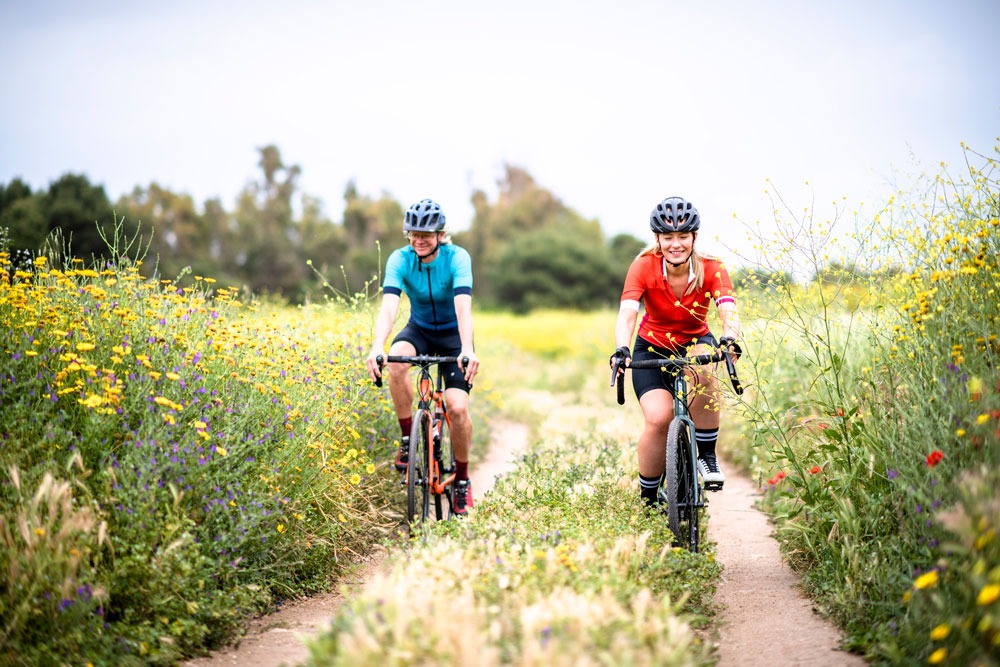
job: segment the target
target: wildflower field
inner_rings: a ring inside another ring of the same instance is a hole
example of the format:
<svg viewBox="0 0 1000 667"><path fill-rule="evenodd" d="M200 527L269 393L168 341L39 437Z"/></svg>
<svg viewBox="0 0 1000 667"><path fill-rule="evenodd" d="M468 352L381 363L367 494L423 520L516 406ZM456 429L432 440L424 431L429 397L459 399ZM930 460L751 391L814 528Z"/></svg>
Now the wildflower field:
<svg viewBox="0 0 1000 667"><path fill-rule="evenodd" d="M936 664L991 665L1000 663L1000 494L1000 294L1000 181L996 160L969 151L967 168L954 177L946 169L901 194L875 217L823 222L775 206L781 235L766 242L765 262L785 270L817 271L831 262L831 246L850 249L841 266L807 287L763 282L743 296L743 312L749 322L743 372L754 377L741 408L746 421L729 435L730 454L751 470L768 493L766 507L774 516L786 557L804 576L809 591L846 631L850 647L878 664ZM798 254L772 252L774 248L795 249ZM846 227L854 227L846 238L835 238Z"/></svg>
<svg viewBox="0 0 1000 667"><path fill-rule="evenodd" d="M90 268L54 253L35 256L29 265L14 267L6 251L0 256L0 664L170 664L230 639L250 616L270 608L275 601L320 590L369 548L373 535L387 529L387 494L375 467L386 447L387 397L372 390L359 360L369 335L371 314L344 305L295 308L247 305L208 278L195 277L188 287L143 278L129 259Z"/></svg>
<svg viewBox="0 0 1000 667"><path fill-rule="evenodd" d="M671 549L660 517L637 507L634 441L639 429L623 430L608 380L614 313L537 312L529 316L476 312L476 345L484 366L473 393L474 457L483 454L493 419L510 417L532 426L531 447L516 469L462 521L432 524L399 541L399 478L387 465L398 433L385 390L375 390L362 370L374 315L373 303L344 300L295 308L248 300L205 276L158 282L141 277L134 258L89 267L54 250L23 260L9 257L0 242L0 664L171 664L232 640L250 617L288 599L325 589L380 541L390 546L388 565L338 615L332 628L312 645L312 664L713 665L713 593L720 572L710 540L699 555ZM969 152L967 169L918 182L877 214L817 222L813 212L790 212L776 196L777 237L760 239L761 265L815 280L768 280L766 271L738 294L744 326L741 399L728 393L721 448L760 483L786 556L816 601L845 631L849 647L876 664L1000 665L1000 372L999 307L1000 193L995 160Z"/></svg>

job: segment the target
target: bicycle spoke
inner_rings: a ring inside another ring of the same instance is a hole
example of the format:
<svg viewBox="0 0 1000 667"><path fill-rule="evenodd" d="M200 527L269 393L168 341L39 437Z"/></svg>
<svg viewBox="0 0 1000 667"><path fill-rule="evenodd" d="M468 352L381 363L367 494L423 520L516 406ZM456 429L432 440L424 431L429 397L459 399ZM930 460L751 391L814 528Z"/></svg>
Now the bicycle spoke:
<svg viewBox="0 0 1000 667"><path fill-rule="evenodd" d="M428 489L427 464L427 445L429 438L429 424L430 416L425 410L418 410L415 414L410 436L409 455L407 470L407 521L412 524L417 520L426 518L427 514ZM418 500L420 504L418 510Z"/></svg>

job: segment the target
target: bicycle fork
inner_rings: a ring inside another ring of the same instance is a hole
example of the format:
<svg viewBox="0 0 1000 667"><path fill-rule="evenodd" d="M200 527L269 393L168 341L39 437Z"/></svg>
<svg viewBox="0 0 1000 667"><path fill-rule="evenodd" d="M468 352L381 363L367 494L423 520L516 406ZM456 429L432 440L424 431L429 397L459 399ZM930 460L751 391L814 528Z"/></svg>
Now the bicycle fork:
<svg viewBox="0 0 1000 667"><path fill-rule="evenodd" d="M690 494L691 504L690 510L696 512L704 506L701 490L701 486L698 482L697 451L697 445L694 422L686 415L681 417L687 434L687 443L688 453L686 459L689 463L690 467L686 474L689 479L689 483L692 487Z"/></svg>

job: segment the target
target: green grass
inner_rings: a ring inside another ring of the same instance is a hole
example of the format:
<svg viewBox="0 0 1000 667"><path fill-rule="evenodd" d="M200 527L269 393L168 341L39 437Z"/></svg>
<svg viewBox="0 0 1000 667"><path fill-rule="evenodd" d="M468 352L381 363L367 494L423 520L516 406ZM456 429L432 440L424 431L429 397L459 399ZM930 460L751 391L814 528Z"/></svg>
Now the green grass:
<svg viewBox="0 0 1000 667"><path fill-rule="evenodd" d="M634 433L608 432L614 392L607 385L614 313L545 313L529 318L477 312L477 344L485 368L474 391L475 451L484 452L493 419L512 417L533 425L529 453L467 521L434 525L403 546L393 541L401 503L397 476L387 466L397 429L385 390L374 390L362 371L374 310L364 300L334 302L297 309L248 302L202 278L191 289L142 279L129 261L88 268L51 257L17 268L0 255L0 663L169 664L230 640L252 616L285 599L324 589L376 542L389 542L396 555L313 646L314 664L399 664L470 661L480 664L712 664L712 591L719 574L711 544L697 556L668 548L662 518L636 510ZM985 159L962 180L943 174L922 191L906 193L872 221L860 221L846 266L868 266L871 271L826 271L823 285L748 288L740 297L747 332L740 372L748 389L740 403L730 396L722 446L761 483L785 554L816 601L844 628L850 646L876 664L1000 664L1000 500L1000 319L996 161ZM832 224L813 226L810 217L791 220L788 246L805 252L807 269L828 266Z"/></svg>
<svg viewBox="0 0 1000 667"><path fill-rule="evenodd" d="M768 490L765 505L775 520L785 555L803 576L809 592L846 631L850 646L878 664L939 663L998 664L1000 633L995 592L1000 580L1000 548L997 543L1000 470L1000 362L998 297L998 185L994 160L985 159L962 180L943 174L924 193L904 195L869 224L860 224L852 263L871 268L871 274L832 273L823 287L770 289L759 304L748 298L744 311L751 319L745 368L752 372L744 404L746 426L727 442L735 443L730 454L753 471ZM814 248L813 263L821 263L829 250L807 221L785 221L805 236L788 247ZM906 258L908 265L885 266L889 257Z"/></svg>
<svg viewBox="0 0 1000 667"><path fill-rule="evenodd" d="M132 262L92 268L42 257L16 271L0 251L0 602L0 664L44 664L83 661L95 664L168 664L231 640L249 618L283 599L319 591L370 547L373 535L388 534L391 480L380 471L390 445L388 402L364 377L359 346L371 320L367 310L332 304L294 310L241 303L232 292L199 278L194 289L142 279Z"/></svg>

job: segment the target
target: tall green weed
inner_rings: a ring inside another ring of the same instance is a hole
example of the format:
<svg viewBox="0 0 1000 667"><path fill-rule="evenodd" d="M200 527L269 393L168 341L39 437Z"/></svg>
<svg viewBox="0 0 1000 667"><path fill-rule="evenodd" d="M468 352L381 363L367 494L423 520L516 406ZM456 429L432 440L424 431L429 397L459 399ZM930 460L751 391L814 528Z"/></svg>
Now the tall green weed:
<svg viewBox="0 0 1000 667"><path fill-rule="evenodd" d="M806 287L783 284L756 291L766 298L750 301L749 356L753 377L745 406L748 427L734 456L757 471L787 556L804 574L810 590L848 631L850 645L875 661L897 664L919 661L991 664L1000 658L994 587L1000 580L1000 566L994 545L998 520L995 491L1000 473L1000 389L997 293L1000 210L996 160L970 153L966 176L953 179L946 171L919 190L901 195L871 220L856 214L855 233L839 243L834 230L845 228L845 220L817 224L810 214L777 216L785 242L796 254L772 259L778 268L799 260L816 280ZM835 247L849 248L849 255L833 256Z"/></svg>
<svg viewBox="0 0 1000 667"><path fill-rule="evenodd" d="M137 262L119 251L115 262L88 267L55 251L15 267L0 247L0 469L7 473L0 485L0 559L10 574L0 602L3 659L27 664L81 659L97 664L167 664L221 644L235 635L246 619L278 601L319 590L394 527L388 512L396 478L387 471L391 416L386 398L371 387L360 360L371 322L365 304L339 301L295 309L241 301L236 290L214 286L214 280L196 275L193 288L141 277ZM132 247L117 235L110 243L115 248Z"/></svg>

